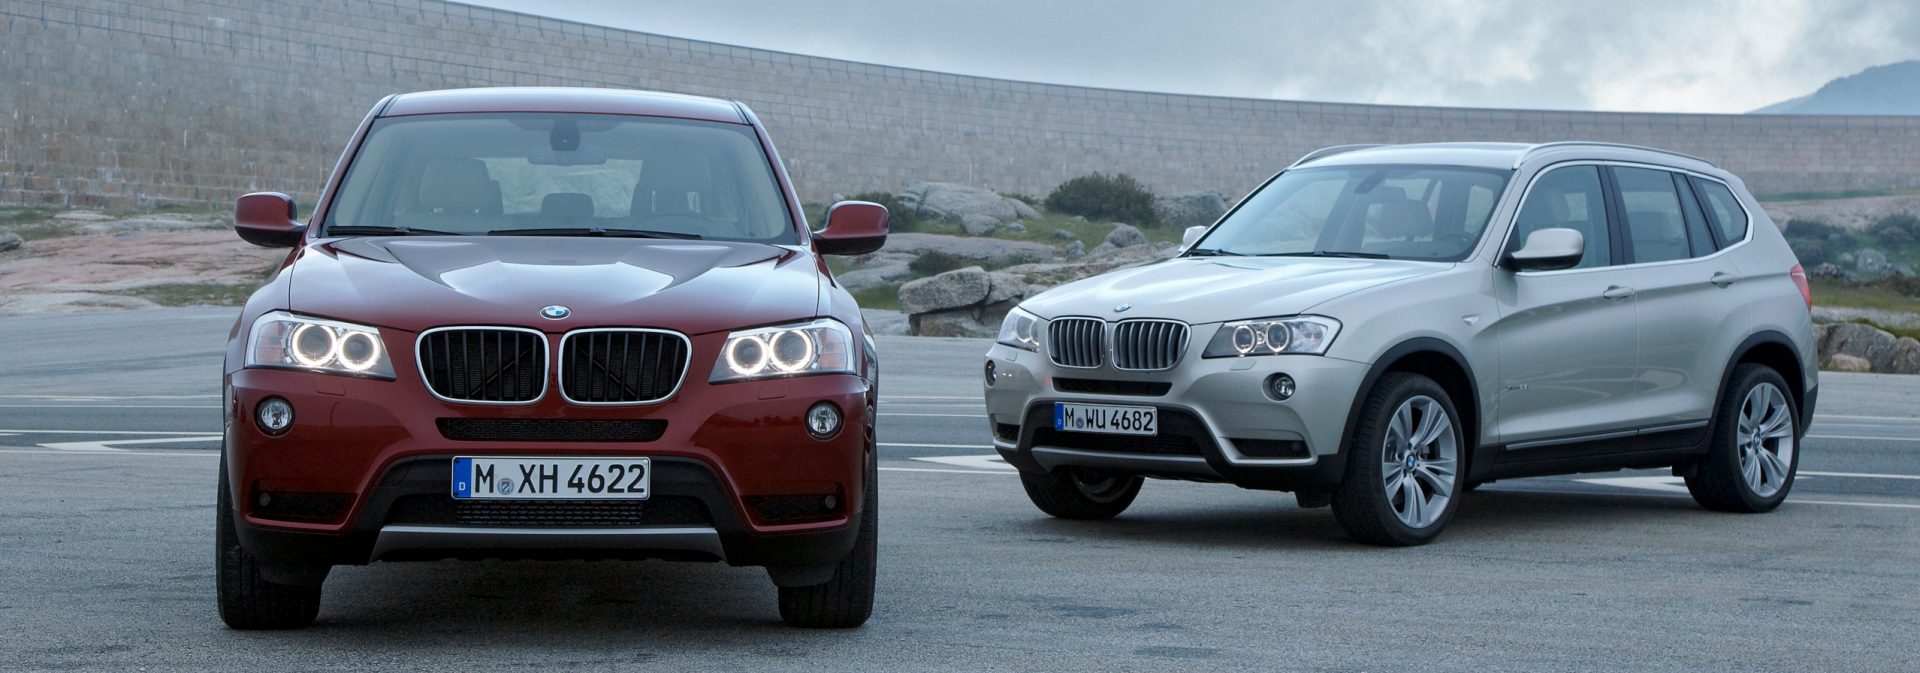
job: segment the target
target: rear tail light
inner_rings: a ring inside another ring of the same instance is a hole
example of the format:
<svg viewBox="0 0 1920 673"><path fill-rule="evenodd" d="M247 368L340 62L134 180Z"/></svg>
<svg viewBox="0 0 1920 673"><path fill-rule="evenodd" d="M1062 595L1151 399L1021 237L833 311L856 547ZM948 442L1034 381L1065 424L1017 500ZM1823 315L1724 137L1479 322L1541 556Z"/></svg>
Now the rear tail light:
<svg viewBox="0 0 1920 673"><path fill-rule="evenodd" d="M1790 276L1800 291L1810 311L1814 306L1813 297L1807 275L1802 265L1797 264L1790 270Z"/></svg>

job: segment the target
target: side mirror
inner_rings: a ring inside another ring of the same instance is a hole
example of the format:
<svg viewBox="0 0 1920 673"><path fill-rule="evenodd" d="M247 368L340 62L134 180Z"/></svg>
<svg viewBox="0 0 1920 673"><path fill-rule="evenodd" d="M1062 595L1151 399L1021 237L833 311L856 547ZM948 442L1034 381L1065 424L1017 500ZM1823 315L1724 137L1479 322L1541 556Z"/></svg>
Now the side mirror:
<svg viewBox="0 0 1920 673"><path fill-rule="evenodd" d="M1184 229L1179 249L1182 253L1192 246L1203 236L1207 229L1205 226L1192 226Z"/></svg>
<svg viewBox="0 0 1920 673"><path fill-rule="evenodd" d="M1577 230L1566 228L1549 228L1535 231L1528 236L1521 248L1509 254L1506 259L1515 269L1525 271L1570 269L1580 263L1585 251L1583 234Z"/></svg>
<svg viewBox="0 0 1920 673"><path fill-rule="evenodd" d="M295 220L297 211L294 200L285 194L274 192L248 193L237 200L235 215L235 230L242 239L257 246L268 247L292 247L298 244L306 230L307 226Z"/></svg>
<svg viewBox="0 0 1920 673"><path fill-rule="evenodd" d="M860 201L842 201L832 206L828 211L826 228L812 234L815 249L822 255L861 255L879 250L885 243L889 230L889 212L885 207L875 203Z"/></svg>

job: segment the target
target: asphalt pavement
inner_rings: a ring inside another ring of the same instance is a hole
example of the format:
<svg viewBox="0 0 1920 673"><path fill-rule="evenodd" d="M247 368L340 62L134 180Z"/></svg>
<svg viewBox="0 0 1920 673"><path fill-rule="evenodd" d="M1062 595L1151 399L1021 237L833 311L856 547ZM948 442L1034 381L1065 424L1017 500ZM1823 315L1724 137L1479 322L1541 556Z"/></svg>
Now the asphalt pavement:
<svg viewBox="0 0 1920 673"><path fill-rule="evenodd" d="M1289 496L1224 486L1152 481L1129 512L1111 523L1049 520L1029 504L1011 472L992 459L977 380L983 340L882 338L882 549L876 613L864 629L834 633L783 628L764 572L716 565L635 562L381 564L335 569L316 626L302 631L249 633L226 631L213 608L212 535L220 360L234 309L166 309L0 320L0 670L617 670L1020 671L1031 670L1920 671L1920 377L1827 374L1792 497L1772 515L1731 515L1702 511L1663 470L1502 481L1469 496L1446 535L1428 547L1386 550L1349 543L1326 510L1299 510Z"/></svg>

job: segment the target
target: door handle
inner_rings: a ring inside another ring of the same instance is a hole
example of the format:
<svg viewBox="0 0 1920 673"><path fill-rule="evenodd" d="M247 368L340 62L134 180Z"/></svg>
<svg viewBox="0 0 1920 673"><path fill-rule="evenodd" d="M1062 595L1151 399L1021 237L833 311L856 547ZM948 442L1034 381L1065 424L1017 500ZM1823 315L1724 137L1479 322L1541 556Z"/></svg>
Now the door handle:
<svg viewBox="0 0 1920 673"><path fill-rule="evenodd" d="M1740 280L1741 277L1737 274L1724 271L1720 271L1713 274L1710 279L1710 283L1721 288L1725 288Z"/></svg>
<svg viewBox="0 0 1920 673"><path fill-rule="evenodd" d="M1632 298L1636 293L1635 289L1630 287L1616 286L1609 286L1607 290L1602 293L1603 297L1617 302Z"/></svg>

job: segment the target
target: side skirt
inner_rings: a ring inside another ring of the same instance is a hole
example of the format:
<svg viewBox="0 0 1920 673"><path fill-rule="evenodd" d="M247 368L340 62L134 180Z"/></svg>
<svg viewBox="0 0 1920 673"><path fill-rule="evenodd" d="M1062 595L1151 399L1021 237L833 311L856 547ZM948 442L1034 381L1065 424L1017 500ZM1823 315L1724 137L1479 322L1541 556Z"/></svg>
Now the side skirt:
<svg viewBox="0 0 1920 673"><path fill-rule="evenodd" d="M1643 429L1485 446L1476 449L1469 479L1476 482L1521 477L1665 467L1688 463L1706 450L1711 424L1705 420Z"/></svg>

